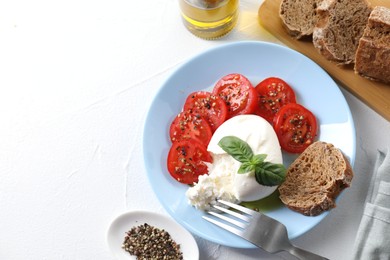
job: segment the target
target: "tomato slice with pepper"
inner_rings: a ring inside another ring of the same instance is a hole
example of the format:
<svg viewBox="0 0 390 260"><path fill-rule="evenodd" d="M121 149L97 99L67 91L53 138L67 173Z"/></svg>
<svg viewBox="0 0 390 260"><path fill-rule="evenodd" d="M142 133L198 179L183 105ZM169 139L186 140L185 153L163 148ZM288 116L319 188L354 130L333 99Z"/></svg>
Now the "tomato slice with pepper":
<svg viewBox="0 0 390 260"><path fill-rule="evenodd" d="M233 73L225 76L220 79L215 85L212 93L217 96L218 96L224 100L228 108L228 118L241 114L250 114L254 113L257 107L258 96L256 91L250 82L246 77L242 75L237 73Z"/></svg>
<svg viewBox="0 0 390 260"><path fill-rule="evenodd" d="M208 169L205 163L206 162L212 163L212 158L204 145L192 139L189 139L178 142L173 143L170 149L167 159L167 167L170 175L178 181L182 183L188 184L192 184L198 182L198 177L204 174L208 174Z"/></svg>
<svg viewBox="0 0 390 260"><path fill-rule="evenodd" d="M272 124L275 114L279 111L281 107L289 103L296 103L296 97L294 91L286 82L279 78L275 77L271 77L265 79L258 84L255 88L258 93L259 97L258 102L258 107L256 113L257 114L265 119Z"/></svg>
<svg viewBox="0 0 390 260"><path fill-rule="evenodd" d="M225 102L217 96L213 95L209 92L205 91L199 91L190 94L187 98L185 102L183 110L186 110L194 116L196 117L199 116L203 117L209 124L213 133L227 118L227 108Z"/></svg>
<svg viewBox="0 0 390 260"><path fill-rule="evenodd" d="M200 115L195 115L186 110L179 113L175 118L171 124L170 129L170 137L172 142L177 142L188 139L195 139L203 144L207 146L212 136L212 130L208 122Z"/></svg>
<svg viewBox="0 0 390 260"><path fill-rule="evenodd" d="M304 151L309 145L313 143L315 138L317 134L317 122L315 117L312 112L307 109L299 104L293 103L289 103L281 108L276 114L274 118L274 129L278 137L279 142L282 148L286 151L292 153L300 153Z"/></svg>

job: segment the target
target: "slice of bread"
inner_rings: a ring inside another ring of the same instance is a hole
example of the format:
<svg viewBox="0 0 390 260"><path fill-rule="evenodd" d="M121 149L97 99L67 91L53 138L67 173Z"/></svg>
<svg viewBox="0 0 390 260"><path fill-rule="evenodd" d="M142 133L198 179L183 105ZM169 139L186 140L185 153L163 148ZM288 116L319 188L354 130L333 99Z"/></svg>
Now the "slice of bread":
<svg viewBox="0 0 390 260"><path fill-rule="evenodd" d="M358 46L359 40L363 34L369 15L372 9L366 0L323 0L317 9L318 20L313 32L313 43L316 49L327 59L335 62L339 64L349 64L354 63L356 50Z"/></svg>
<svg viewBox="0 0 390 260"><path fill-rule="evenodd" d="M318 5L323 0L282 0L280 5L279 12L283 24L289 34L294 37L298 39L302 38L306 36L312 35L314 27L317 21L316 9Z"/></svg>
<svg viewBox="0 0 390 260"><path fill-rule="evenodd" d="M353 171L348 161L339 149L336 148L331 144L325 142L317 141L308 147L288 168L285 182L280 185L279 189L281 201L289 208L304 215L311 216L315 216L320 214L325 211L335 207L335 199L342 190L350 186L353 176Z"/></svg>
<svg viewBox="0 0 390 260"><path fill-rule="evenodd" d="M364 31L363 37L360 39L355 58L355 68L354 66L355 73L367 78L388 83L390 83L390 9L382 6L376 6L369 16L368 23Z"/></svg>

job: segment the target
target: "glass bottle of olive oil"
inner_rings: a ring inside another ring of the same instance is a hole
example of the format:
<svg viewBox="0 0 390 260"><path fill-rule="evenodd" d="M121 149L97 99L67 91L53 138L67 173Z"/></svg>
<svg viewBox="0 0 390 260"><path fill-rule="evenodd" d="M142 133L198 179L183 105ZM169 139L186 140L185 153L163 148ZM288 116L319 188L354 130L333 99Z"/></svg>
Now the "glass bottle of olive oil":
<svg viewBox="0 0 390 260"><path fill-rule="evenodd" d="M239 0L179 0L179 3L184 24L188 30L197 36L206 39L214 39L223 36L231 31L237 23Z"/></svg>

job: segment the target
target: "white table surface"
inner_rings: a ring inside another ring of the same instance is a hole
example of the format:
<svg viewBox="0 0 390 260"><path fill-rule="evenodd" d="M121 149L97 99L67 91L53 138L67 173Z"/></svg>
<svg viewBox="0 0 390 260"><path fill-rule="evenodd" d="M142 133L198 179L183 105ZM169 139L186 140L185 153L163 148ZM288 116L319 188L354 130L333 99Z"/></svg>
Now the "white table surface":
<svg viewBox="0 0 390 260"><path fill-rule="evenodd" d="M148 210L166 214L150 187L143 164L141 140L143 123L148 106L160 85L176 67L191 57L211 47L234 41L247 40L278 42L258 24L257 12L262 0L241 0L239 24L228 36L216 41L208 41L197 38L188 32L181 23L177 0L162 0L146 1L124 0L103 1L79 0L57 1L42 0L32 1L0 1L0 241L0 259L113 259L106 242L106 231L111 221L118 215L129 210ZM343 91L352 112L356 126L357 142L356 161L354 169L356 175L352 185L343 195L338 206L315 228L293 241L297 245L332 259L348 259L351 253L377 151L390 145L390 123L347 92ZM197 237L201 259L279 259L287 255L272 256L259 249L247 250L222 247Z"/></svg>

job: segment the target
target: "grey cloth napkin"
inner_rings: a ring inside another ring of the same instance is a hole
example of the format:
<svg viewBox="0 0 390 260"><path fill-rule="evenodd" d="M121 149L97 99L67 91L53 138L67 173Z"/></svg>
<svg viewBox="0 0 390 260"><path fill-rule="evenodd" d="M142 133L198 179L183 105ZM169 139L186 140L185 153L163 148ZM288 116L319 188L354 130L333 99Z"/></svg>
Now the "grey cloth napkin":
<svg viewBox="0 0 390 260"><path fill-rule="evenodd" d="M377 160L368 192L366 203L360 225L357 234L354 247L354 254L352 259L361 260L390 260L390 153L389 148L385 151L378 151Z"/></svg>

